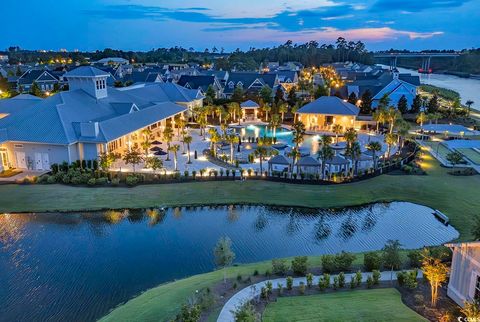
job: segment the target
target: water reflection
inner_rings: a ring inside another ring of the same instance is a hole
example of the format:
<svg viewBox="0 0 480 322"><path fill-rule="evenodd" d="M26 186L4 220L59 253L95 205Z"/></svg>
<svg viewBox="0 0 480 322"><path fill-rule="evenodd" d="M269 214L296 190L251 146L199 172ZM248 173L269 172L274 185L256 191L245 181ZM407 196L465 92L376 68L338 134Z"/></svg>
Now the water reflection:
<svg viewBox="0 0 480 322"><path fill-rule="evenodd" d="M45 320L94 321L122 302L147 289L164 282L212 270L214 266L212 249L219 237L226 235L232 239L237 262L251 262L298 255L334 253L341 251L359 252L380 249L388 239L398 239L407 249L444 243L459 236L452 227L446 227L434 218L429 208L409 203L396 202L389 204L375 204L362 207L339 209L315 209L251 206L179 207L166 209L114 210L90 212L34 214L0 214L0 301L2 305L2 320L13 321Z"/></svg>

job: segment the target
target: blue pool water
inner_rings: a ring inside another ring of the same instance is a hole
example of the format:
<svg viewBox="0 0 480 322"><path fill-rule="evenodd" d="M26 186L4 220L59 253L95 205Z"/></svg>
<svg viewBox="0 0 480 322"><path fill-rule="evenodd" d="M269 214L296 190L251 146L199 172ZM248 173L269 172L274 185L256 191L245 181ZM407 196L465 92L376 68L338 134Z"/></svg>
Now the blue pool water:
<svg viewBox="0 0 480 322"><path fill-rule="evenodd" d="M232 206L172 208L160 213L147 210L128 210L116 212L43 213L25 214L0 214L0 321L93 321L103 316L116 306L144 291L165 282L214 269L213 248L219 237L226 235L232 239L237 264L298 255L317 255L342 251L361 252L381 249L388 239L398 239L406 249L445 243L458 237L458 233L452 226L445 226L435 219L430 208L405 202L371 204L363 207L336 209L315 209L256 206Z"/></svg>

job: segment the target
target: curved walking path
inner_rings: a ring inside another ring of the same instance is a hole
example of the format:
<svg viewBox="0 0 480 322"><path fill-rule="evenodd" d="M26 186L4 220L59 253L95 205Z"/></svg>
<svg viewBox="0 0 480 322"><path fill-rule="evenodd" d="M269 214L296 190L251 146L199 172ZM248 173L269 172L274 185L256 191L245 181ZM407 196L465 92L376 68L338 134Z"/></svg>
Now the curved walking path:
<svg viewBox="0 0 480 322"><path fill-rule="evenodd" d="M262 287L266 287L268 281L272 282L273 289L278 289L278 283L281 283L285 288L286 284L286 277L280 278L267 280L251 285L241 290L235 294L226 302L221 311L217 320L217 322L233 322L235 321L233 312L247 301L249 301L259 297ZM381 272L380 281L388 281L397 279L396 273L400 271L393 271L393 275L390 270ZM306 284L306 277L293 278L293 286L296 287L300 285L300 281ZM356 273L349 273L345 275L346 284L350 282L351 278ZM362 282L366 281L367 277L373 274L362 272ZM320 276L313 276L313 285L318 285L318 283ZM423 277L422 271L418 270L418 278ZM333 278L338 275L331 275L331 282Z"/></svg>

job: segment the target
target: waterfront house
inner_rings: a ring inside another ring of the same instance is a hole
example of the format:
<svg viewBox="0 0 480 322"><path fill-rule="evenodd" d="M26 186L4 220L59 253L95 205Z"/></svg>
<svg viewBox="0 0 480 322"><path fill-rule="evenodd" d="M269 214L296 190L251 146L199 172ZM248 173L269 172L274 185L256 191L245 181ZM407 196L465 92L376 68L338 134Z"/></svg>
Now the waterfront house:
<svg viewBox="0 0 480 322"><path fill-rule="evenodd" d="M355 121L359 112L359 108L351 103L346 102L335 96L322 96L316 100L305 105L297 111L298 118L306 127L307 131L331 131L334 124L340 124L344 130L351 127L356 127Z"/></svg>
<svg viewBox="0 0 480 322"><path fill-rule="evenodd" d="M451 298L459 305L463 307L466 301L470 302L474 300L480 300L480 241L474 241L476 242L453 243L446 244L453 252L452 262L447 294Z"/></svg>
<svg viewBox="0 0 480 322"><path fill-rule="evenodd" d="M0 144L2 168L15 168L37 170L49 170L52 163L71 162L78 160L89 160L96 159L100 153L109 151L122 152L139 144L141 130L149 128L155 137L175 115L184 114L188 115L191 109L202 104L204 98L197 90L189 90L172 83L163 83L147 84L118 89L107 87L107 79L110 74L90 66L83 66L64 74L69 84L69 91L62 92L27 106L23 106L0 120ZM19 100L14 98L1 102L9 105Z"/></svg>

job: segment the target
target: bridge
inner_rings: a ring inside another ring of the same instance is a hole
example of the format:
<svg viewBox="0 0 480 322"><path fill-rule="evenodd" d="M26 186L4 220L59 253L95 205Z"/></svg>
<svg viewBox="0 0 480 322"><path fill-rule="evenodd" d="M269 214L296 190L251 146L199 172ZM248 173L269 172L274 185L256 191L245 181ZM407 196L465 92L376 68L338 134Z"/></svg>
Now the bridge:
<svg viewBox="0 0 480 322"><path fill-rule="evenodd" d="M432 58L449 58L453 57L454 58L461 55L458 53L422 53L424 52L418 53L397 53L380 53L374 54L374 58L381 58L385 59L385 58L390 60L390 69L392 70L397 67L397 62L398 58L422 58L422 65L420 71L427 72L431 72L430 65Z"/></svg>

